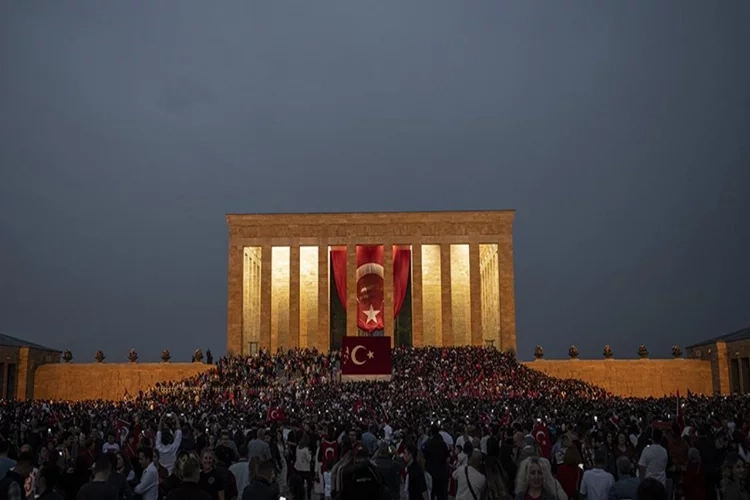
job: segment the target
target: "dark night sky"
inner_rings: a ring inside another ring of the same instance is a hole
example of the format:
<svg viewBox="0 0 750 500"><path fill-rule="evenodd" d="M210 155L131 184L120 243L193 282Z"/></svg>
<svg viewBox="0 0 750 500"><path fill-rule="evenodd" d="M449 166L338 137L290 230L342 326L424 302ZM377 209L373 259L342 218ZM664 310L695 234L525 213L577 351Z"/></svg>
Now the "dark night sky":
<svg viewBox="0 0 750 500"><path fill-rule="evenodd" d="M196 347L224 352L226 314L227 212L399 211L516 208L515 253L519 357L530 358L534 345L542 344L550 357L564 357L570 343L578 344L582 357L600 357L605 342L621 357L634 357L638 343L646 343L654 356L669 356L669 349L750 325L750 213L746 194L750 188L750 3L744 1L522 2L431 0L395 0L107 2L2 2L0 14L0 331L61 349L70 348L78 361L90 361L99 347L115 362L136 347L143 359L156 360L163 347L185 361Z"/></svg>

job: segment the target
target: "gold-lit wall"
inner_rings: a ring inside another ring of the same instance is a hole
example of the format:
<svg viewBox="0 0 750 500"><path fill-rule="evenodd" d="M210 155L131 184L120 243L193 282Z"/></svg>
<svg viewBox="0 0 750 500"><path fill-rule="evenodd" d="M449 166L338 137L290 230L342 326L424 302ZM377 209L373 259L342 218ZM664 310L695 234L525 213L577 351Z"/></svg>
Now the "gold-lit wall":
<svg viewBox="0 0 750 500"><path fill-rule="evenodd" d="M441 254L439 245L422 245L422 303L423 313L424 343L427 345L442 346L442 298L441 275Z"/></svg>
<svg viewBox="0 0 750 500"><path fill-rule="evenodd" d="M500 304L498 270L498 244L479 244L480 258L481 292L481 300L482 334L485 341L490 340L494 341L494 346L502 350L500 334Z"/></svg>
<svg viewBox="0 0 750 500"><path fill-rule="evenodd" d="M299 265L300 281L300 289L299 300L300 298L299 347L305 348L308 347L313 347L315 343L315 336L319 326L318 313L319 304L318 300L319 284L319 248L316 246L304 246L300 248L300 261ZM313 341L309 341L312 337Z"/></svg>
<svg viewBox="0 0 750 500"><path fill-rule="evenodd" d="M290 292L290 246L274 246L271 253L272 263L271 300L271 351L275 352L279 347L289 348L290 318L289 314Z"/></svg>
<svg viewBox="0 0 750 500"><path fill-rule="evenodd" d="M470 288L469 244L455 244L450 246L450 259L452 327L455 345L471 345L471 310L472 306Z"/></svg>
<svg viewBox="0 0 750 500"><path fill-rule="evenodd" d="M260 342L260 328L261 282L261 247L244 247L243 288L243 301L242 348L248 350L251 343L256 343Z"/></svg>

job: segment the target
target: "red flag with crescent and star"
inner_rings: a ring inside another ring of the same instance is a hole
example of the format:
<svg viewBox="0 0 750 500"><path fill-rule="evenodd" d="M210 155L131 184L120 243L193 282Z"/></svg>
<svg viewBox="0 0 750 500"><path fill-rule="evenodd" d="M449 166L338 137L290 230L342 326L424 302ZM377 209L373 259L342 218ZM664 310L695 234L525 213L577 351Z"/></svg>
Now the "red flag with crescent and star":
<svg viewBox="0 0 750 500"><path fill-rule="evenodd" d="M283 421L286 417L284 410L280 407L270 406L268 410L267 419L269 421Z"/></svg>
<svg viewBox="0 0 750 500"><path fill-rule="evenodd" d="M551 457L552 445L551 439L548 432L546 425L539 421L535 426L532 432L533 437L539 446L541 456L548 459Z"/></svg>
<svg viewBox="0 0 750 500"><path fill-rule="evenodd" d="M320 451L321 465L321 470L325 471L327 461L330 460L335 463L338 459L338 444L336 440L330 441L326 438L321 439Z"/></svg>
<svg viewBox="0 0 750 500"><path fill-rule="evenodd" d="M384 251L382 245L361 245L356 247L356 256L357 266L356 270L357 302L357 323L359 329L371 333L376 330L384 329L383 314L384 286Z"/></svg>
<svg viewBox="0 0 750 500"><path fill-rule="evenodd" d="M392 367L390 341L390 337L375 336L371 337L347 336L342 339L342 375L391 375L392 371Z"/></svg>

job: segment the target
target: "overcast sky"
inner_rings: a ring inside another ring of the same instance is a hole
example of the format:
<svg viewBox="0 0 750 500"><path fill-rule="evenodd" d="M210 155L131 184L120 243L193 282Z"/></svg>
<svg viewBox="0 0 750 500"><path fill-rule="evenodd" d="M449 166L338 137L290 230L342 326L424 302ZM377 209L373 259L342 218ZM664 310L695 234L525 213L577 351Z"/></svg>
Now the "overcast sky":
<svg viewBox="0 0 750 500"><path fill-rule="evenodd" d="M130 347L154 361L164 347L183 360L197 347L223 354L226 344L227 212L407 211L516 208L515 259L519 358L529 359L536 344L543 345L549 357L563 357L574 342L584 357L600 358L603 345L609 343L618 357L634 357L639 343L646 343L654 356L669 356L669 348L750 326L750 58L750 2L738 0L506 2L438 0L202 1L5 1L0 8L0 332L73 352L78 361L92 361L95 349L103 349L111 361L124 360Z"/></svg>

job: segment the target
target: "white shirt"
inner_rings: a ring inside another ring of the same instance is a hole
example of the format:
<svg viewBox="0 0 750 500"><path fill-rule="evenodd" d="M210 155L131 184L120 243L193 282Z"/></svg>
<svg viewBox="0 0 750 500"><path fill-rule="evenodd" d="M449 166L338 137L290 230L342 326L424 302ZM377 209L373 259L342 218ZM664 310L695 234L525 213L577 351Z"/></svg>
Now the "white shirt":
<svg viewBox="0 0 750 500"><path fill-rule="evenodd" d="M103 444L102 449L102 453L106 454L109 453L116 453L120 451L120 447L117 443L113 443L111 444L107 442Z"/></svg>
<svg viewBox="0 0 750 500"><path fill-rule="evenodd" d="M296 451L296 458L294 466L295 470L302 472L309 472L311 469L311 464L312 456L310 450L306 448L300 448L298 447Z"/></svg>
<svg viewBox="0 0 750 500"><path fill-rule="evenodd" d="M242 492L249 483L249 461L239 461L229 467L229 470L234 476L237 484L238 492Z"/></svg>
<svg viewBox="0 0 750 500"><path fill-rule="evenodd" d="M390 442L391 439L393 434L393 430L391 426L387 424L385 424L383 428L384 436L385 440L389 442Z"/></svg>
<svg viewBox="0 0 750 500"><path fill-rule="evenodd" d="M159 461L160 465L166 468L169 474L171 474L177 459L177 453L182 440L182 431L178 429L174 434L174 439L172 443L168 445L164 445L162 442L162 435L161 431L158 431L156 437L156 449L159 453Z"/></svg>
<svg viewBox="0 0 750 500"><path fill-rule="evenodd" d="M475 469L467 465L457 468L453 473L453 478L456 482L457 488L455 498L457 500L475 500L474 496L475 494L477 500L481 497L486 484L486 480L485 476ZM466 473L467 469L469 481L466 481ZM469 482L471 484L471 489L469 488ZM474 493L473 496L471 491L472 488Z"/></svg>
<svg viewBox="0 0 750 500"><path fill-rule="evenodd" d="M446 432L442 430L439 433L449 449L452 449L454 445L454 441L451 435Z"/></svg>
<svg viewBox="0 0 750 500"><path fill-rule="evenodd" d="M644 449L641 455L638 463L639 467L645 467L645 477L640 479L652 478L656 479L666 486L666 469L668 461L668 455L666 450L661 445L655 444L651 444Z"/></svg>
<svg viewBox="0 0 750 500"><path fill-rule="evenodd" d="M595 468L590 470L586 470L583 475L580 488L581 494L586 496L587 500L608 500L610 491L615 482L613 475L602 469Z"/></svg>
<svg viewBox="0 0 750 500"><path fill-rule="evenodd" d="M134 491L137 494L141 495L142 500L158 500L158 485L159 483L158 472L154 464L150 463L143 472L142 476L138 485L135 486Z"/></svg>

